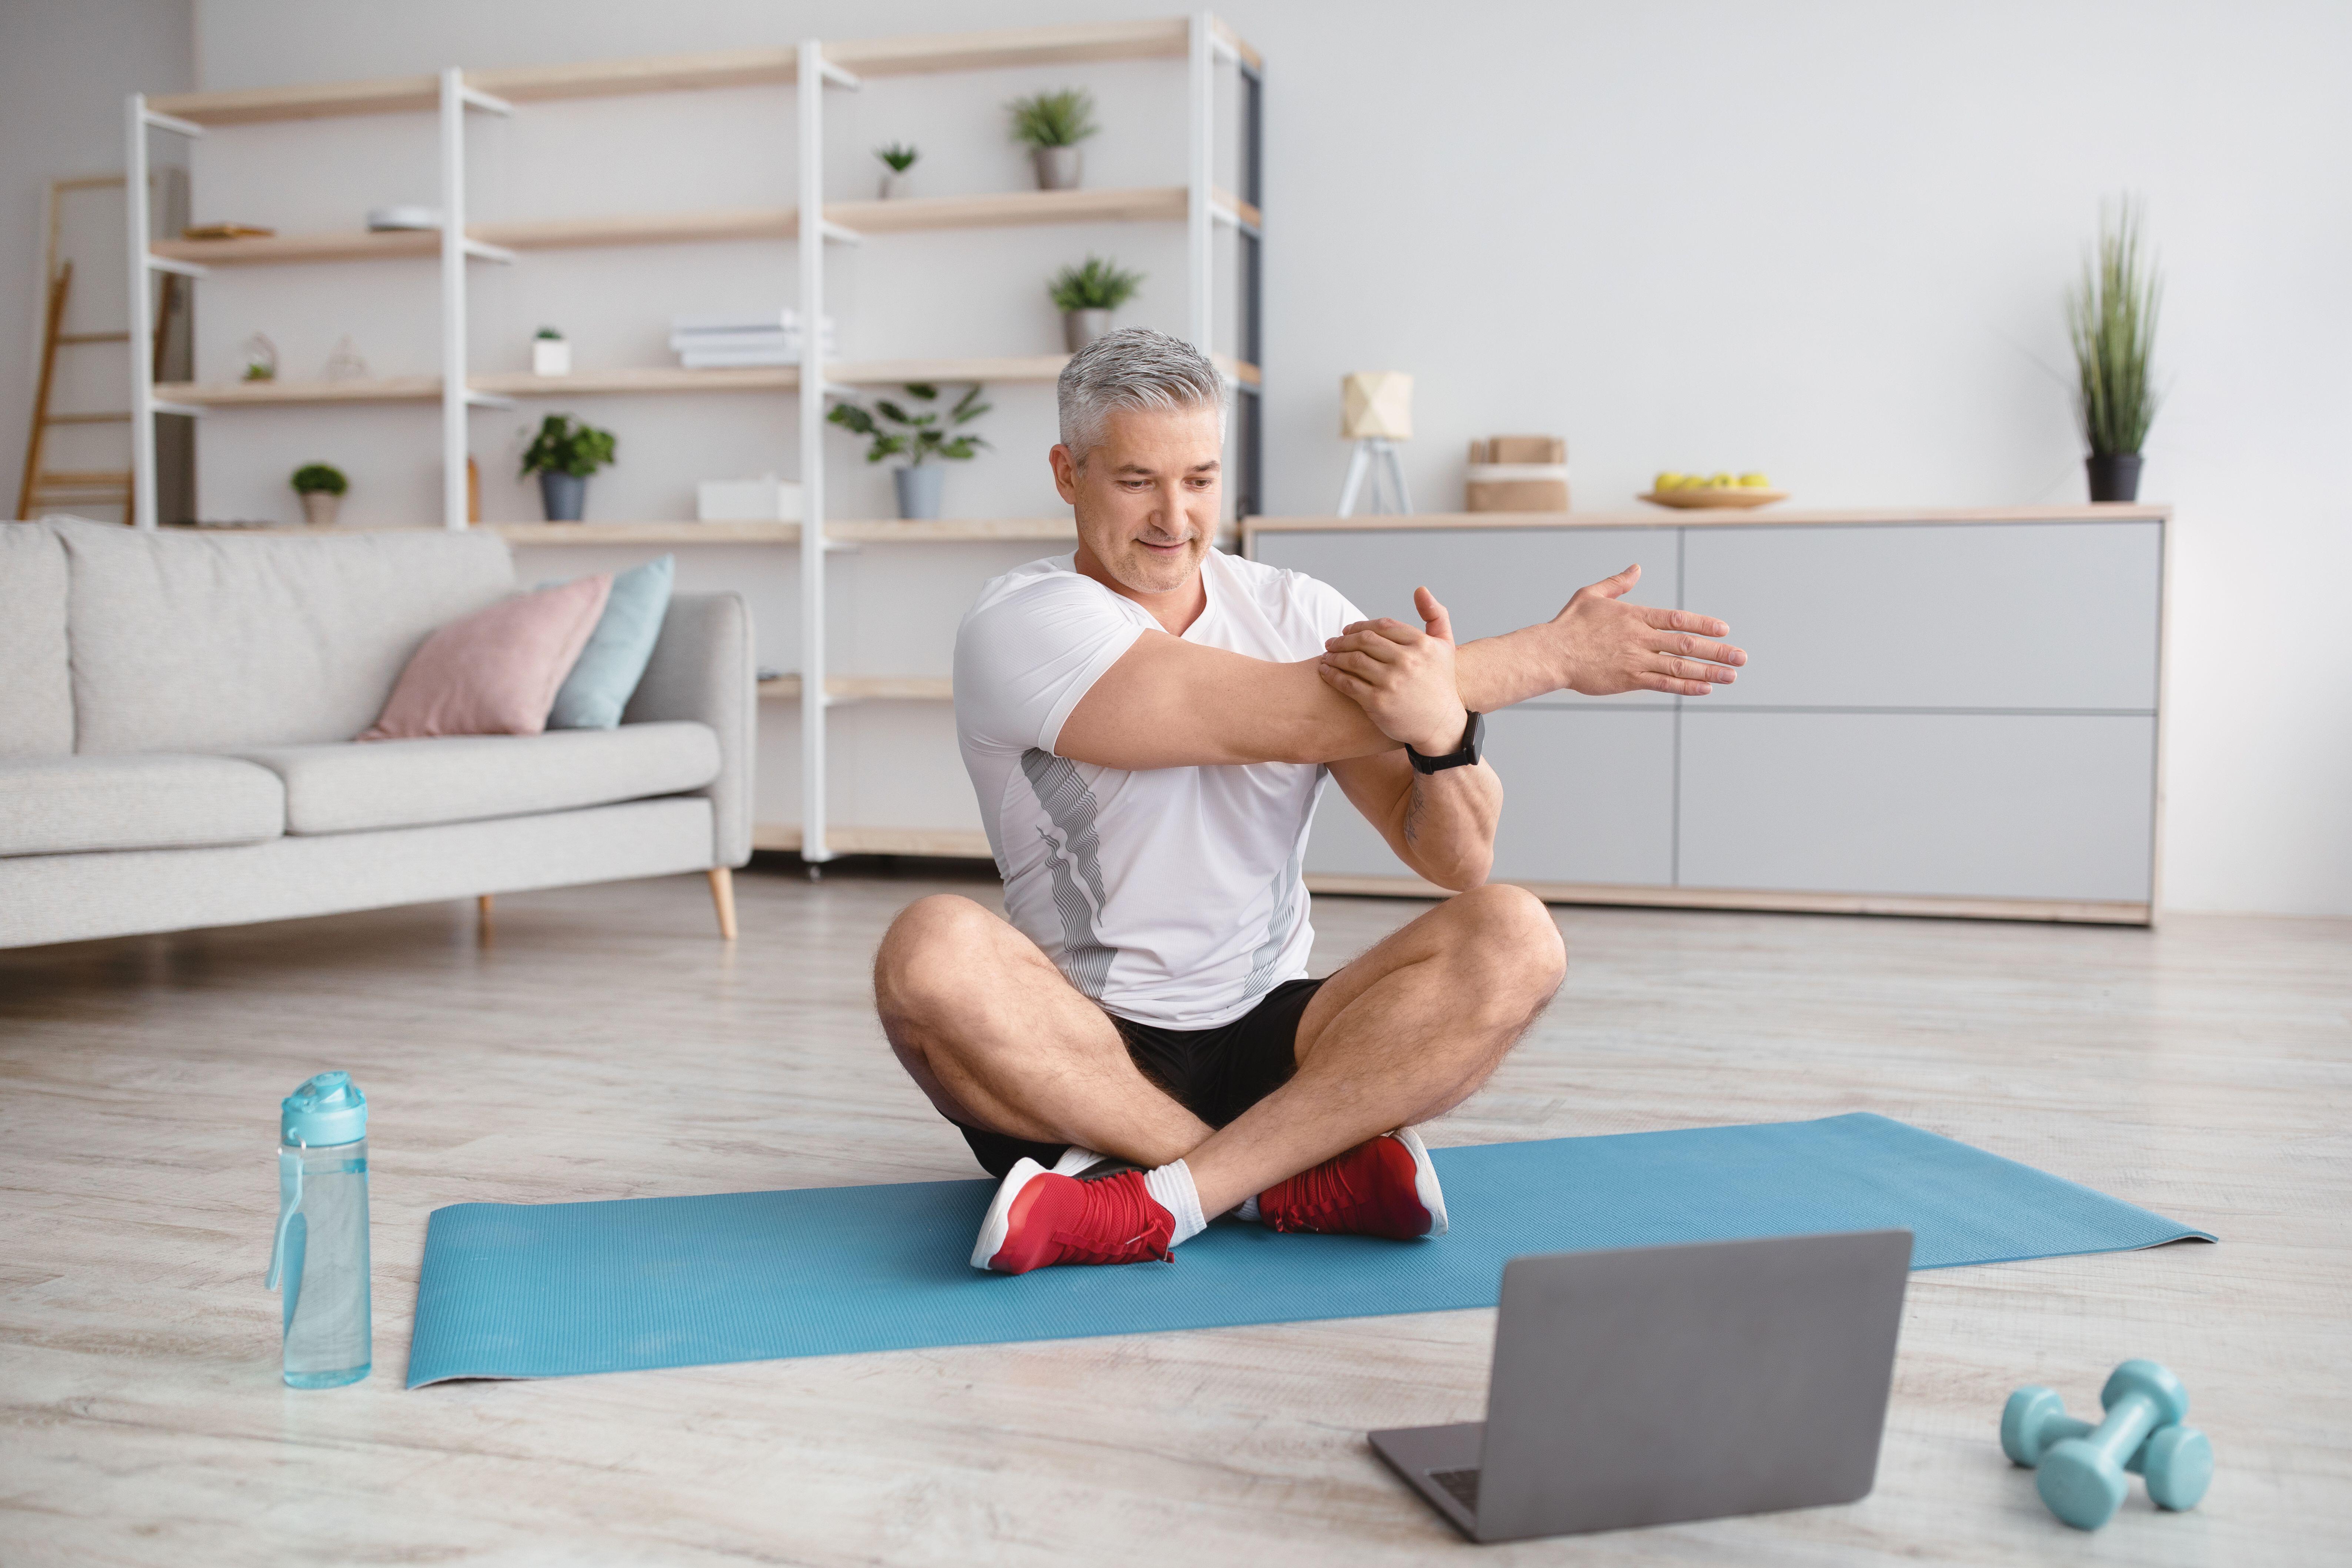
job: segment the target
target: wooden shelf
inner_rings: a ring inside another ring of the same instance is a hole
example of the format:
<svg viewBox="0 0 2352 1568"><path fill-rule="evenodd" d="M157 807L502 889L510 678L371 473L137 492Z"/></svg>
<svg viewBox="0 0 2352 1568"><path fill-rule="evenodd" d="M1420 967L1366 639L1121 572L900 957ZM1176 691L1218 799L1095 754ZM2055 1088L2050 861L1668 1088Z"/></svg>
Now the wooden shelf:
<svg viewBox="0 0 2352 1568"><path fill-rule="evenodd" d="M882 76L1110 60L1184 58L1189 47L1188 21L1180 17L828 42L827 59L860 76ZM785 47L468 71L467 85L510 101L526 102L790 83L796 81L797 50ZM318 118L432 110L438 105L438 80L429 74L385 79L157 96L147 100L151 110L206 125L231 125ZM1256 52L1219 22L1216 30L1254 69L1260 64Z"/></svg>
<svg viewBox="0 0 2352 1568"><path fill-rule="evenodd" d="M1517 880L1507 883L1531 891L1547 903L1863 915L2137 925L2151 924L2151 906L2142 903L2060 900L1761 890ZM1309 891L1316 895L1398 897L1444 900L1452 892L1413 876L1307 875L1304 878Z"/></svg>
<svg viewBox="0 0 2352 1568"><path fill-rule="evenodd" d="M826 217L862 235L1107 221L1179 221L1185 217L1189 200L1183 186L1094 190L1028 191L830 204ZM798 233L798 210L792 207L752 207L651 214L614 215L471 226L467 232L475 239L517 251L738 240L790 240ZM337 232L157 242L152 248L157 256L215 266L267 265L437 257L440 237L436 231ZM1215 201L1255 224L1255 210L1220 190Z"/></svg>
<svg viewBox="0 0 2352 1568"><path fill-rule="evenodd" d="M635 546L655 544L780 544L798 542L801 531L799 523L785 521L622 521L568 523L484 522L473 527L498 534L510 544L535 546Z"/></svg>
<svg viewBox="0 0 2352 1568"><path fill-rule="evenodd" d="M827 846L835 854L894 854L938 858L992 859L984 832L971 830L856 826L833 824L826 832ZM802 831L796 825L754 824L751 837L753 849L794 852L802 848Z"/></svg>
<svg viewBox="0 0 2352 1568"><path fill-rule="evenodd" d="M578 372L563 376L538 376L527 372L475 374L468 383L476 391L520 397L555 399L578 395L791 390L800 384L797 366L755 366L694 369L674 366L618 367Z"/></svg>
<svg viewBox="0 0 2352 1568"><path fill-rule="evenodd" d="M951 680L942 677L867 676L831 676L825 681L828 706L867 700L948 701L952 700ZM802 695L802 679L796 673L759 681L759 695L762 700L798 700Z"/></svg>
<svg viewBox="0 0 2352 1568"><path fill-rule="evenodd" d="M436 375L359 378L341 381L252 381L220 384L174 383L155 384L154 395L158 401L207 406L230 406L415 401L434 401L441 395L441 378Z"/></svg>
<svg viewBox="0 0 2352 1568"><path fill-rule="evenodd" d="M843 542L864 543L963 542L993 541L1076 542L1075 523L1068 518L1056 519L1024 519L836 521L826 524L827 539Z"/></svg>

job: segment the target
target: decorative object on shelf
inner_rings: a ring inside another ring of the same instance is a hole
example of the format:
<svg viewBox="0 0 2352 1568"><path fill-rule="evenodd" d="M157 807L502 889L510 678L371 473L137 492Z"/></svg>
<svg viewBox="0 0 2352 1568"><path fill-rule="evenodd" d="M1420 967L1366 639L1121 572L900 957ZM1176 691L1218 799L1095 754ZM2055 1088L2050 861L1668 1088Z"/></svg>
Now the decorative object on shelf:
<svg viewBox="0 0 2352 1568"><path fill-rule="evenodd" d="M366 216L367 227L372 232L436 231L442 227L441 211L436 207L416 205L393 205L371 209Z"/></svg>
<svg viewBox="0 0 2352 1568"><path fill-rule="evenodd" d="M797 365L802 360L801 320L796 310L788 308L770 310L675 316L668 342L685 368ZM828 359L835 353L834 318L828 313L822 321L822 349Z"/></svg>
<svg viewBox="0 0 2352 1568"><path fill-rule="evenodd" d="M290 484L300 498L307 522L312 526L327 526L335 524L341 499L348 489L348 479L341 470L329 464L314 462L299 467L291 476Z"/></svg>
<svg viewBox="0 0 2352 1568"><path fill-rule="evenodd" d="M912 144L894 143L876 150L876 156L888 167L879 181L878 198L884 200L898 199L910 195L910 183L908 173L919 158L919 152Z"/></svg>
<svg viewBox="0 0 2352 1568"><path fill-rule="evenodd" d="M1395 443L1412 437L1411 401L1412 376L1405 372L1354 373L1343 377L1341 437L1356 442L1338 507L1338 516L1351 517L1366 478L1371 479L1370 506L1375 512L1386 507L1396 513L1411 513L1412 507Z"/></svg>
<svg viewBox="0 0 2352 1568"><path fill-rule="evenodd" d="M532 341L532 374L541 376L566 376L572 373L571 345L554 327L541 327Z"/></svg>
<svg viewBox="0 0 2352 1568"><path fill-rule="evenodd" d="M771 472L757 479L732 480L703 480L697 484L697 521L702 522L734 521L799 521L803 515L802 489L797 482L782 480Z"/></svg>
<svg viewBox="0 0 2352 1568"><path fill-rule="evenodd" d="M1789 499L1790 492L1773 488L1767 475L1751 471L1736 477L1724 470L1709 475L1662 471L1654 479L1653 489L1636 498L1664 507L1685 510L1759 508Z"/></svg>
<svg viewBox="0 0 2352 1568"><path fill-rule="evenodd" d="M2160 400L2151 380L2152 344L2163 290L2160 273L2142 254L2142 216L2137 200L2126 196L2114 215L2102 214L2101 233L2095 253L2085 257L2081 279L2066 298L2066 314L2078 372L2076 407L2079 427L2089 448L2086 466L2092 501L2135 501L2145 439Z"/></svg>
<svg viewBox="0 0 2352 1568"><path fill-rule="evenodd" d="M578 522L583 519L586 481L596 469L615 460L616 438L614 434L573 420L570 415L558 413L546 416L520 460L520 475L539 475L545 519L550 522Z"/></svg>
<svg viewBox="0 0 2352 1568"><path fill-rule="evenodd" d="M1082 266L1066 266L1048 284L1049 296L1063 314L1066 347L1072 354L1111 330L1111 313L1135 296L1146 275L1118 268L1115 262L1090 254Z"/></svg>
<svg viewBox="0 0 2352 1568"><path fill-rule="evenodd" d="M1082 89L1071 89L1055 92L1043 92L1009 103L1013 140L1029 145L1039 189L1049 190L1076 189L1082 180L1082 153L1078 143L1097 133L1092 95Z"/></svg>
<svg viewBox="0 0 2352 1568"><path fill-rule="evenodd" d="M893 472L899 516L903 521L939 517L944 470L927 459L968 460L989 443L976 434L949 434L990 412L992 405L980 401L983 387L974 383L953 406L944 410L933 406L917 414L891 399L876 399L873 413L852 402L838 402L827 416L828 421L871 440L866 461L876 464L894 456L906 455L908 462ZM908 399L934 405L941 394L934 384L907 384L903 389ZM875 418L876 414L901 429L887 430Z"/></svg>
<svg viewBox="0 0 2352 1568"><path fill-rule="evenodd" d="M348 333L339 339L325 365L324 379L330 382L340 382L366 379L370 373L368 364L357 349L354 341Z"/></svg>
<svg viewBox="0 0 2352 1568"><path fill-rule="evenodd" d="M480 469L475 458L469 455L467 459L467 499L468 525L481 522L481 489Z"/></svg>
<svg viewBox="0 0 2352 1568"><path fill-rule="evenodd" d="M241 349L243 366L240 379L247 382L276 380L278 363L278 353L272 341L257 331L247 339Z"/></svg>
<svg viewBox="0 0 2352 1568"><path fill-rule="evenodd" d="M184 227L181 237L187 240L206 241L249 237L273 237L278 233L274 228L235 223L217 223Z"/></svg>
<svg viewBox="0 0 2352 1568"><path fill-rule="evenodd" d="M1465 510L1472 512L1564 512L1570 509L1566 441L1560 437L1540 436L1503 436L1470 442L1465 481Z"/></svg>

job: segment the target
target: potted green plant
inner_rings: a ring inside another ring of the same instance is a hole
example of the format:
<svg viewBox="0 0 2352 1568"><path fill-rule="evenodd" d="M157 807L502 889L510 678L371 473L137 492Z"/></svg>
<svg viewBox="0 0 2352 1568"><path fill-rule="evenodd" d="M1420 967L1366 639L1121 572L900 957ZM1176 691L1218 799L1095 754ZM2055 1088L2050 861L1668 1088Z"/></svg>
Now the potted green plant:
<svg viewBox="0 0 2352 1568"><path fill-rule="evenodd" d="M2151 379L2152 343L2162 292L2161 278L2142 255L2141 216L2137 203L2126 197L2111 221L2103 214L2099 241L2066 301L2069 330L2078 370L2077 418L2089 451L2085 461L2092 501L2130 501L2136 499L2145 439L2160 399Z"/></svg>
<svg viewBox="0 0 2352 1568"><path fill-rule="evenodd" d="M1090 255L1083 265L1065 267L1048 284L1048 294L1063 315L1066 346L1073 354L1110 330L1111 313L1136 295L1146 275L1118 268L1115 261Z"/></svg>
<svg viewBox="0 0 2352 1568"><path fill-rule="evenodd" d="M311 462L298 468L291 476L290 484L300 498L307 522L312 526L328 526L335 523L341 499L348 490L348 479L341 471L328 463Z"/></svg>
<svg viewBox="0 0 2352 1568"><path fill-rule="evenodd" d="M883 200L898 199L911 194L908 172L919 159L919 151L912 144L894 143L876 150L876 155L887 167L887 172L880 177L878 197Z"/></svg>
<svg viewBox="0 0 2352 1568"><path fill-rule="evenodd" d="M827 416L828 421L870 440L866 461L877 464L897 455L908 460L893 473L898 515L901 520L934 519L940 515L944 470L934 459L968 460L989 443L975 433L951 434L991 411L991 405L980 401L982 387L975 383L951 407L939 408L940 388L934 384L907 384L903 388L906 398L925 407L916 413L898 401L877 397L871 411L847 400L837 404Z"/></svg>
<svg viewBox="0 0 2352 1568"><path fill-rule="evenodd" d="M583 518L586 479L598 468L614 462L617 440L613 433L579 423L566 414L547 415L523 454L520 474L539 476L545 518L548 522L578 522Z"/></svg>
<svg viewBox="0 0 2352 1568"><path fill-rule="evenodd" d="M1029 145L1039 189L1075 189L1081 184L1082 156L1078 143L1097 133L1093 98L1083 89L1073 89L1041 93L1008 104L1013 140Z"/></svg>

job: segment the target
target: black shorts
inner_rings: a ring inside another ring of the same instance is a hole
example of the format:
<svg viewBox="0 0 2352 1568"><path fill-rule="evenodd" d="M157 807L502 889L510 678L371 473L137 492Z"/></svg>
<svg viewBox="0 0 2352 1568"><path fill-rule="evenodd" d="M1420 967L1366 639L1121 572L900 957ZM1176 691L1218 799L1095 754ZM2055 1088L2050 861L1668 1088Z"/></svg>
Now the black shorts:
<svg viewBox="0 0 2352 1568"><path fill-rule="evenodd" d="M1274 987L1251 1011L1223 1025L1194 1031L1168 1028L1110 1016L1135 1064L1141 1072L1212 1128L1221 1128L1288 1080L1296 1069L1296 1038L1300 1016L1323 980L1300 978ZM1002 1179L1025 1156L1050 1169L1061 1158L1066 1145L1034 1142L956 1123L980 1163L992 1176Z"/></svg>

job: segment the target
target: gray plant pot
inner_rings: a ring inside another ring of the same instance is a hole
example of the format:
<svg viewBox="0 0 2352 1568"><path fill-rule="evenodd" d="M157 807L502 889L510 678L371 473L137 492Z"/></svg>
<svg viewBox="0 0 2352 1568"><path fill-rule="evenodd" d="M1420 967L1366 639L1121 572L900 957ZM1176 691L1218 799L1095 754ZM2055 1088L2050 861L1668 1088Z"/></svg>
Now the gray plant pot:
<svg viewBox="0 0 2352 1568"><path fill-rule="evenodd" d="M885 172L879 178L878 199L887 200L902 199L912 195L910 173Z"/></svg>
<svg viewBox="0 0 2352 1568"><path fill-rule="evenodd" d="M1076 189L1080 186L1082 176L1082 150L1076 146L1040 147L1033 149L1032 157L1039 189L1045 190Z"/></svg>
<svg viewBox="0 0 2352 1568"><path fill-rule="evenodd" d="M331 526L336 522L341 496L331 492L313 491L301 493L300 499L307 523L314 527Z"/></svg>
<svg viewBox="0 0 2352 1568"><path fill-rule="evenodd" d="M893 471L898 518L907 521L937 519L940 514L944 470L939 463L900 468Z"/></svg>
<svg viewBox="0 0 2352 1568"><path fill-rule="evenodd" d="M542 472L539 475L545 520L550 522L577 522L583 521L587 478L558 472Z"/></svg>
<svg viewBox="0 0 2352 1568"><path fill-rule="evenodd" d="M1112 313L1109 310L1089 309L1065 312L1063 319L1066 351L1076 353L1093 341L1108 333L1112 329L1111 321Z"/></svg>

